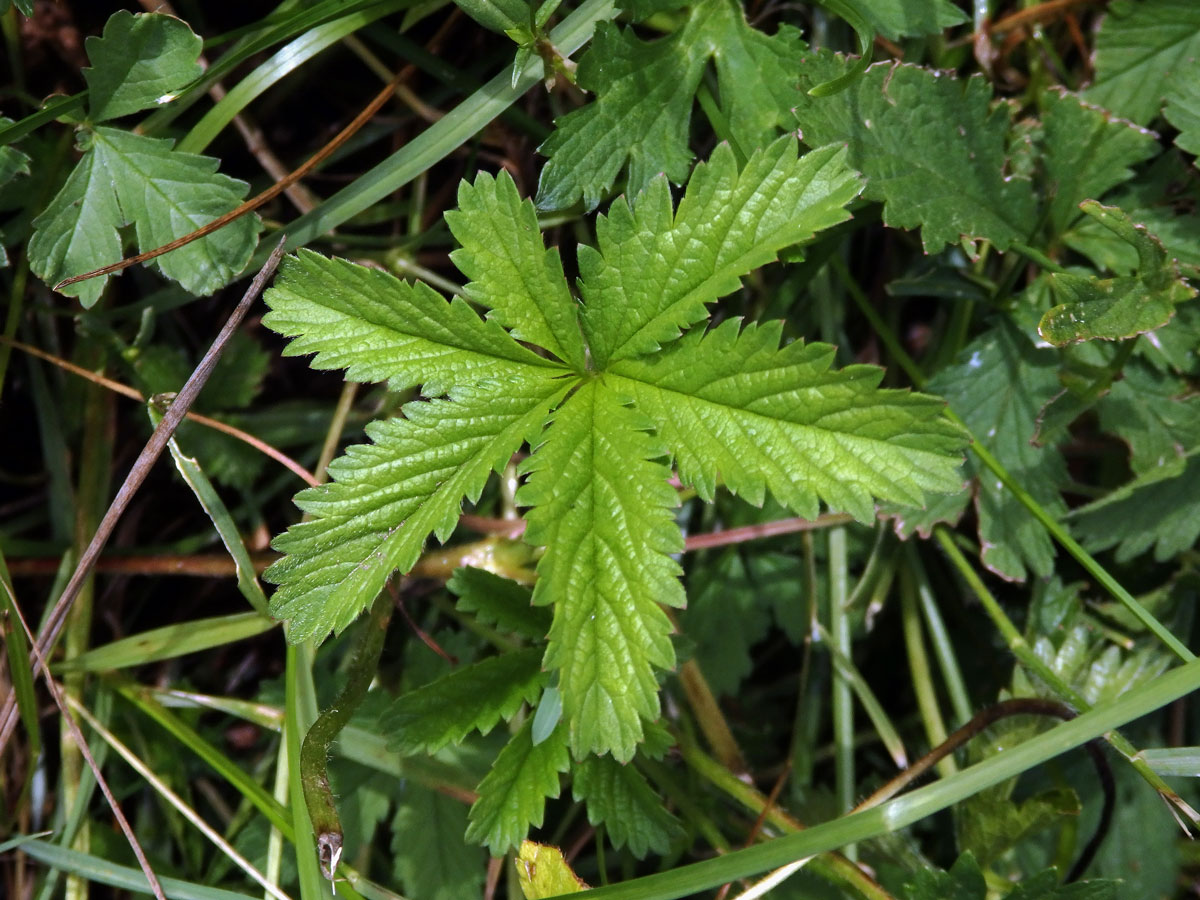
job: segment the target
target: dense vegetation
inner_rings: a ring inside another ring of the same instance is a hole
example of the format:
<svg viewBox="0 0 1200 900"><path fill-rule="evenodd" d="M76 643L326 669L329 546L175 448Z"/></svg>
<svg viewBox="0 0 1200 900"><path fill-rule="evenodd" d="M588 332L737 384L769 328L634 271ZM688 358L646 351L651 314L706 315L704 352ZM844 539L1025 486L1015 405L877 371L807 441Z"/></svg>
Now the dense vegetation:
<svg viewBox="0 0 1200 900"><path fill-rule="evenodd" d="M14 899L140 891L175 897L537 898L588 889L600 898L1174 898L1194 895L1199 753L1194 705L1200 461L1200 6L1191 0L825 0L803 3L720 0L455 0L283 0L274 6L179 2L176 9L0 0L0 276L7 305L0 348L3 429L0 875ZM187 243L123 270L95 271L188 236ZM217 337L240 296L250 315Z"/></svg>

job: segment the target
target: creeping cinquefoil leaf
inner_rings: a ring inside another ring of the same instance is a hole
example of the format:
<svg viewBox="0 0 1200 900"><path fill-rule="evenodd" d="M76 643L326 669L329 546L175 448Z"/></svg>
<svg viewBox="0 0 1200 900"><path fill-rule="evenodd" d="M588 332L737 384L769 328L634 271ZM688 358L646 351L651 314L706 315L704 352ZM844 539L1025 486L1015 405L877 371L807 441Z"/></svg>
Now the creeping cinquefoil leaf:
<svg viewBox="0 0 1200 900"><path fill-rule="evenodd" d="M470 280L465 293L489 313L482 319L463 300L445 301L427 287L305 252L285 263L264 323L293 339L288 353L316 353L316 368L344 367L351 379L387 381L396 389L420 386L425 398L405 405L401 416L367 429L374 443L353 447L330 468L334 483L298 494L297 503L311 516L275 541L285 555L265 576L278 585L271 611L290 620L293 641L344 629L372 600L393 571L412 568L430 532L444 541L455 527L463 499L477 500L488 477L525 444L531 449L517 501L528 508L526 540L543 549L532 603L553 608L542 666L557 673L563 713L562 738L577 758L606 754L627 762L660 712L656 671L675 665L664 606L684 604L675 555L684 545L671 511L678 501L668 482L673 462L682 481L710 499L718 481L755 503L769 492L800 515L815 515L821 502L865 520L874 517L873 498L920 505L928 492L957 490L963 438L932 397L878 388L882 371L865 365L832 370L833 348L796 342L781 347L781 327L729 321L706 333L708 304L738 289L742 277L844 219L862 181L845 163L845 149L827 146L798 157L795 139L787 137L752 155L740 172L732 149L723 145L695 171L678 206L661 176L635 201L620 199L597 223L597 246L578 248L580 279L572 292L555 251L545 250L529 200L520 201L508 175L482 176L460 191L460 209L447 217L462 248L452 256ZM507 715L538 679L533 679L441 723L430 744L451 740ZM507 845L513 835L476 811L472 828L493 846ZM536 355L518 340L541 346L549 356Z"/></svg>

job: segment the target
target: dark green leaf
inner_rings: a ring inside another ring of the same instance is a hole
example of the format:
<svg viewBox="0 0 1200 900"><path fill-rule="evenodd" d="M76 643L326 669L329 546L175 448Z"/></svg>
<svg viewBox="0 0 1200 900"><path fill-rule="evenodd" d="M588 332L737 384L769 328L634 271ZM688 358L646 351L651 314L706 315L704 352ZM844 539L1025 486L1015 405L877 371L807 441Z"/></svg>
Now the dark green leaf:
<svg viewBox="0 0 1200 900"><path fill-rule="evenodd" d="M493 856L500 856L507 850L518 846L527 833L530 825L540 826L543 821L545 798L558 798L560 791L560 775L570 767L565 724L556 729L548 739L536 745L531 740L532 719L528 719L507 744L478 788L479 798L470 809L466 839L487 845Z"/></svg>
<svg viewBox="0 0 1200 900"><path fill-rule="evenodd" d="M1059 303L1045 314L1038 326L1039 334L1050 343L1059 346L1086 340L1120 340L1153 330L1165 324L1174 313L1176 305L1194 297L1197 292L1180 278L1178 266L1169 259L1161 243L1118 208L1102 206L1095 201L1086 201L1080 208L1137 250L1139 262L1137 275L1100 279L1065 273L1050 273L1050 287Z"/></svg>
<svg viewBox="0 0 1200 900"><path fill-rule="evenodd" d="M1086 545L1094 550L1117 546L1117 561L1128 561L1154 547L1155 560L1166 561L1194 545L1200 536L1200 453L1193 453L1187 460L1182 472L1174 477L1165 477L1158 470L1152 469L1107 497L1079 510L1076 519L1081 537ZM1177 471L1173 466L1168 472Z"/></svg>
<svg viewBox="0 0 1200 900"><path fill-rule="evenodd" d="M1085 93L1085 98L1143 126L1155 118L1171 85L1195 81L1200 50L1200 6L1190 0L1146 0L1136 3L1124 0L1112 3L1096 37L1095 52L1095 83Z"/></svg>
<svg viewBox="0 0 1200 900"><path fill-rule="evenodd" d="M558 120L553 135L538 149L550 159L541 174L537 203L543 209L561 209L581 199L589 210L596 207L622 171L628 167L626 194L635 198L659 172L678 185L686 180L691 154L687 140L694 95L709 58L715 60L720 108L743 157L769 142L788 119L788 111L798 98L795 75L804 46L795 30L783 25L772 38L748 26L740 3L729 0L696 0L679 31L649 43L608 23L599 25L589 50L579 63L578 84L596 94L596 100Z"/></svg>
<svg viewBox="0 0 1200 900"><path fill-rule="evenodd" d="M608 837L616 849L627 846L634 856L641 859L649 852L665 855L673 842L684 834L678 820L665 807L661 798L656 795L640 772L631 764L622 765L609 756L589 759L575 766L573 774L573 794L576 800L587 800L588 821L594 825L604 825Z"/></svg>
<svg viewBox="0 0 1200 900"><path fill-rule="evenodd" d="M958 847L965 852L969 852L985 867L990 865L1011 848L1024 839L1059 824L1066 817L1078 817L1081 803L1073 790L1058 787L1036 795L1018 803L989 791L968 799L958 810Z"/></svg>
<svg viewBox="0 0 1200 900"><path fill-rule="evenodd" d="M1102 197L1107 191L1133 177L1133 166L1158 154L1159 146L1153 133L1113 117L1100 108L1086 104L1077 97L1060 89L1047 91L1042 97L1044 130L1043 155L1046 182L1049 195L1049 227L1052 235L1060 235L1082 215L1078 205L1085 200Z"/></svg>
<svg viewBox="0 0 1200 900"><path fill-rule="evenodd" d="M1001 323L963 349L955 364L940 372L928 385L929 391L942 394L975 435L999 460L1009 472L1051 515L1059 516L1067 509L1056 489L1067 480L1062 456L1052 448L1031 445L1040 409L1062 389L1057 378L1057 362L1054 352L1034 348L1027 338L1009 324ZM1046 576L1053 570L1054 548L1043 526L986 470L973 460L968 460L967 471L979 479L976 497L983 562L993 571L1007 579L1024 580L1027 566L1039 575Z"/></svg>
<svg viewBox="0 0 1200 900"><path fill-rule="evenodd" d="M465 567L456 569L446 586L458 597L458 608L465 612L473 612L482 623L492 625L534 641L543 640L550 628L551 618L549 610L532 606L532 592L527 588L511 580L478 568Z"/></svg>
<svg viewBox="0 0 1200 900"><path fill-rule="evenodd" d="M849 163L869 179L864 196L884 202L884 223L894 228L920 228L926 253L935 253L947 244L986 239L1002 249L1027 237L1034 223L1034 198L1029 181L1010 173L1006 154L1011 111L1006 103L992 103L989 84L979 76L962 81L946 73L898 63L877 63L848 90L818 99L805 93L794 110L804 142L812 148L834 143L849 144ZM801 73L803 89L845 74L853 61L824 51L807 55Z"/></svg>
<svg viewBox="0 0 1200 900"><path fill-rule="evenodd" d="M391 846L394 872L407 895L430 900L455 900L480 894L486 870L482 850L463 841L468 815L467 808L459 800L409 781L393 818Z"/></svg>
<svg viewBox="0 0 1200 900"><path fill-rule="evenodd" d="M535 701L546 679L540 668L541 652L538 648L502 654L472 665L459 667L446 676L398 698L381 717L381 725L390 735L389 748L405 756L418 752L432 753L449 743L458 743L474 729L486 734L502 719L509 720L524 704Z"/></svg>
<svg viewBox="0 0 1200 900"><path fill-rule="evenodd" d="M947 28L966 22L970 18L948 0L879 0L868 0L855 5L878 33L893 41L909 36L936 34Z"/></svg>

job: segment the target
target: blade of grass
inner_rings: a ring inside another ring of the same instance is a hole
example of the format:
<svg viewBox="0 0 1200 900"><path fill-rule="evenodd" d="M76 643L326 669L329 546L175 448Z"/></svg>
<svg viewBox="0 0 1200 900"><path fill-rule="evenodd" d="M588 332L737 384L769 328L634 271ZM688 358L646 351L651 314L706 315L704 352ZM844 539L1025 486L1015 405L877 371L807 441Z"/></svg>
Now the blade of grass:
<svg viewBox="0 0 1200 900"><path fill-rule="evenodd" d="M126 682L116 682L114 686L117 692L140 711L161 726L185 747L198 756L284 833L288 841L292 840L292 825L286 809L240 767L185 722L150 697L148 692Z"/></svg>
<svg viewBox="0 0 1200 900"><path fill-rule="evenodd" d="M935 653L957 722L962 723L967 721L974 715L953 644L935 599L929 581L928 574L914 545L910 542L906 545L905 558L908 570L913 576L924 620L932 640Z"/></svg>
<svg viewBox="0 0 1200 900"><path fill-rule="evenodd" d="M42 658L31 631L14 600L11 606L13 613L32 644L31 649L46 676L45 683L62 717L63 724L75 743L78 754L85 760L108 804L138 863L149 890L160 900L165 900L162 888L142 849L140 844L103 776L99 765L72 714L66 706L74 700L49 675L48 663ZM68 884L68 894L72 890ZM87 833L81 829L79 834ZM3 588L7 593L7 584Z"/></svg>
<svg viewBox="0 0 1200 900"><path fill-rule="evenodd" d="M305 245L317 237L335 229L352 217L391 194L467 142L542 78L542 59L534 54L514 89L509 71L502 72L386 160L364 174L309 213L298 218L284 228L289 249ZM590 39L597 23L612 18L616 13L615 0L586 0L551 32L550 40L563 56L570 55Z"/></svg>
<svg viewBox="0 0 1200 900"><path fill-rule="evenodd" d="M0 551L0 581L3 585L0 595L0 621L4 626L0 631L5 648L9 675L21 720L25 727L28 739L27 750L29 763L18 806L24 802L42 750L37 699L34 688L34 678L29 662L29 644L24 630L18 624L18 612L16 608L16 596L3 553Z"/></svg>
<svg viewBox="0 0 1200 900"><path fill-rule="evenodd" d="M71 606L103 549L116 524L210 375L225 346L274 271L282 257L284 243L280 241L231 314L207 353L195 369L134 463L125 481L97 527L70 580L43 622L34 651L44 654L54 645ZM10 695L0 709L0 754L5 747L15 725L15 701ZM38 665L35 661L33 667L36 673Z"/></svg>
<svg viewBox="0 0 1200 900"><path fill-rule="evenodd" d="M855 792L854 725L853 688L843 667L835 666L831 687L832 724L834 736L836 796L839 812L847 812L853 807ZM830 649L836 651L852 669L852 644L849 614L846 604L849 593L849 583L845 525L830 529L828 537L829 605L829 630L827 643ZM846 848L846 855L853 861L857 856L857 847L851 845Z"/></svg>
<svg viewBox="0 0 1200 900"><path fill-rule="evenodd" d="M944 742L948 734L938 701L927 656L916 597L916 589L912 574L906 566L901 572L900 589L902 629L915 696L929 746L936 747ZM937 770L943 777L952 774L958 769L952 756L948 756L937 763Z"/></svg>
<svg viewBox="0 0 1200 900"><path fill-rule="evenodd" d="M268 601L256 574L256 569L233 518L196 459L184 454L176 440L172 439L168 443L169 450L179 472L196 497L235 564L238 589L257 613L264 617L268 616ZM157 426L162 416L157 410L149 408L152 425Z"/></svg>
<svg viewBox="0 0 1200 900"><path fill-rule="evenodd" d="M182 622L133 635L92 649L78 656L63 660L53 666L54 671L91 672L115 670L176 657L228 644L260 634L280 625L277 621L259 613L250 612Z"/></svg>
<svg viewBox="0 0 1200 900"><path fill-rule="evenodd" d="M163 781L152 769L100 723L79 701L68 697L67 701L74 711L78 714L161 796L210 841L222 853L277 900L290 900L289 896L267 880L255 867L232 847Z"/></svg>
<svg viewBox="0 0 1200 900"><path fill-rule="evenodd" d="M902 740L895 726L857 667L833 643L832 634L818 621L815 625L816 633L831 656L835 669L844 679L862 706L877 734L898 769L904 769L908 764L908 757ZM851 748L861 739L851 734Z"/></svg>
<svg viewBox="0 0 1200 900"><path fill-rule="evenodd" d="M89 881L139 893L150 893L149 886L143 874L137 869L117 865L97 856L63 848L43 840L25 840L21 845L21 850L33 858L55 868L72 873ZM165 896L171 900L255 900L247 895L173 878L163 877L161 883Z"/></svg>
<svg viewBox="0 0 1200 900"><path fill-rule="evenodd" d="M286 690L284 728L284 741L287 751L289 799L292 815L301 900L326 900L331 896L328 883L322 876L319 868L316 843L306 804L300 770L300 748L303 737L317 717L318 709L312 675L312 666L316 648L311 641L300 644L287 644L285 678Z"/></svg>
<svg viewBox="0 0 1200 900"><path fill-rule="evenodd" d="M201 153L236 116L257 97L323 51L364 26L401 8L412 5L412 0L388 0L305 30L301 35L280 49L246 76L209 110L179 143L176 149L180 152Z"/></svg>
<svg viewBox="0 0 1200 900"><path fill-rule="evenodd" d="M673 900L807 857L900 830L983 790L1018 775L1200 689L1200 661L1176 667L1152 681L1142 684L1102 707L1093 709L1044 733L944 779L878 806L809 828L801 832L715 858L591 891L588 900Z"/></svg>

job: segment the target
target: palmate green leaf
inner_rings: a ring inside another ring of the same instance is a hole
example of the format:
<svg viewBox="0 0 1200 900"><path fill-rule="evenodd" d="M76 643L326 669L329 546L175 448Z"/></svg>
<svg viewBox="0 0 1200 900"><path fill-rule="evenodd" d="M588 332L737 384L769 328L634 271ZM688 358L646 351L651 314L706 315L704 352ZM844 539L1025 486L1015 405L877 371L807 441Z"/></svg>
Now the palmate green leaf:
<svg viewBox="0 0 1200 900"><path fill-rule="evenodd" d="M1084 200L1101 197L1109 190L1133 177L1132 167L1158 154L1160 149L1154 134L1129 122L1114 118L1103 109L1089 104L1061 89L1050 89L1041 97L1043 129L1042 154L1046 181L1050 192L1048 226L1052 235L1061 235L1082 214L1079 205Z"/></svg>
<svg viewBox="0 0 1200 900"><path fill-rule="evenodd" d="M712 498L718 480L751 503L762 504L766 491L801 516L816 517L820 500L863 521L874 520L873 496L921 506L926 492L949 492L959 490L963 481L957 470L964 441L960 430L942 417L938 399L904 391L878 389L883 370L868 365L832 371L833 346L796 342L780 348L781 322L747 326L739 333L739 320L728 320L706 334L695 330L656 356L619 362L611 369L615 389L633 396L636 406L653 420L658 436L674 457L681 481L695 487L702 498Z"/></svg>
<svg viewBox="0 0 1200 900"><path fill-rule="evenodd" d="M969 851L959 856L951 868L945 872L930 868L919 870L904 885L900 895L903 900L984 900L987 895L987 886L978 863Z"/></svg>
<svg viewBox="0 0 1200 900"><path fill-rule="evenodd" d="M666 606L684 602L673 554L682 549L666 457L674 454L709 495L721 476L747 497L777 490L792 507L814 515L820 499L869 519L873 496L920 504L926 491L954 490L963 437L938 417L937 400L878 388L880 371L861 366L830 374L828 349L780 348L778 324L743 342L732 328L703 343L700 328L656 369L652 352L707 314L706 304L737 288L743 275L822 228L842 221L859 184L833 147L797 159L793 138L753 154L740 174L727 147L693 177L676 212L662 181L632 207L624 202L600 225L600 249L580 249L589 369L579 372L526 350L495 318L527 337L554 340L569 355L571 305L557 260L542 248L531 213L502 182L484 178L463 194L468 209L453 222L465 245L459 259L495 320L485 321L462 301L446 302L429 289L307 253L286 264L278 286L269 291L266 324L294 338L288 353L316 353L316 367L345 366L351 378L388 380L394 388L418 385L429 400L410 403L401 418L370 429L375 445L354 447L331 468L335 483L299 494L296 502L314 518L293 528L275 543L286 555L266 575L280 585L271 610L292 620L291 637L301 639L344 628L374 596L393 570L410 568L430 531L443 540L454 527L463 498L476 499L486 480L526 441L532 448L516 500L528 507L526 539L544 548L533 602L553 606L543 666L557 671L566 738L576 756L607 754L628 761L659 713L657 670L675 664ZM751 448L757 460L786 448L786 460L769 462L769 477L725 472L728 454L708 436L682 432L661 409L690 392L692 415L733 418L714 427L742 432L765 424L777 446ZM545 619L523 608L524 594L463 573L464 607L536 641L547 635ZM511 214L524 221L521 235L496 256ZM669 370L681 365L693 374L682 383Z"/></svg>
<svg viewBox="0 0 1200 900"><path fill-rule="evenodd" d="M403 755L425 752L432 753L449 743L458 743L473 729L486 735L502 719L509 720L524 703L534 703L548 677L541 669L541 649L535 648L502 654L471 665L457 668L442 678L399 697L381 716L381 726L391 734L388 748Z"/></svg>
<svg viewBox="0 0 1200 900"><path fill-rule="evenodd" d="M1138 124L1146 125L1156 117L1169 90L1197 77L1200 54L1200 6L1191 0L1146 0L1136 3L1121 0L1111 4L1096 37L1094 61L1095 82L1085 93L1086 98Z"/></svg>
<svg viewBox="0 0 1200 900"><path fill-rule="evenodd" d="M622 171L628 168L625 192L633 198L660 172L677 185L685 180L691 158L688 135L693 99L709 59L715 61L720 108L742 153L747 155L773 138L788 121L788 110L797 102L796 75L804 45L795 29L783 25L773 37L748 26L741 4L735 0L695 0L678 32L648 43L606 22L599 25L589 49L579 63L578 85L596 94L595 101L557 120L553 135L538 149L550 159L542 172L536 203L543 209L562 209L582 199L588 210L596 207ZM687 4L681 1L654 5L656 9L674 9Z"/></svg>
<svg viewBox="0 0 1200 900"><path fill-rule="evenodd" d="M483 172L472 185L464 181L458 191L458 210L445 213L446 221L462 249L452 252L451 259L471 281L466 287L467 297L490 309L489 316L510 330L513 337L539 345L580 373L584 368L586 353L580 329L577 304L568 288L557 249L547 250L543 244L532 202L520 198L511 177L503 171L497 179Z"/></svg>
<svg viewBox="0 0 1200 900"><path fill-rule="evenodd" d="M216 172L217 159L172 151L171 140L150 138L102 126L82 134L86 152L46 210L34 220L35 231L27 246L32 270L49 284L120 260L122 252L119 228L134 224L139 249L152 250L215 219L237 205L246 193L247 184ZM154 260L152 264L193 294L210 294L239 274L254 251L259 224L256 216L243 216L228 226ZM108 276L92 279L64 288L63 293L78 297L86 308L97 302Z"/></svg>
<svg viewBox="0 0 1200 900"><path fill-rule="evenodd" d="M403 417L367 426L373 444L353 446L328 468L334 483L300 492L296 504L315 518L293 526L272 545L286 556L263 573L266 579L279 585L270 605L273 615L290 620L289 638L297 641L342 631L373 600L396 568L406 571L414 564L430 532L445 541L458 522L463 498L477 499L491 471L500 471L523 442L535 435L566 387L549 377L521 379L514 377L489 379L449 392L450 399L406 404Z"/></svg>
<svg viewBox="0 0 1200 900"><path fill-rule="evenodd" d="M423 383L426 396L443 395L452 385L469 384L488 377L536 379L566 371L517 344L496 322L485 322L461 299L449 303L423 283L408 284L384 272L302 250L282 263L276 283L263 297L271 310L262 321L280 334L293 338L284 355L317 354L311 365L318 369L345 368L350 381L386 381L395 392Z"/></svg>
<svg viewBox="0 0 1200 900"><path fill-rule="evenodd" d="M664 854L669 851L672 843L684 834L678 819L668 811L637 768L632 765L623 765L608 757L593 757L574 767L572 786L574 799L587 801L589 823L596 825L603 824L608 838L616 849L627 846L635 857L641 859L648 853Z"/></svg>
<svg viewBox="0 0 1200 900"><path fill-rule="evenodd" d="M456 569L446 586L458 597L457 607L461 611L474 613L479 621L519 635L534 642L544 639L550 627L551 617L549 610L532 606L532 591L513 581L479 568L464 567Z"/></svg>
<svg viewBox="0 0 1200 900"><path fill-rule="evenodd" d="M124 9L112 14L105 25L102 37L88 37L84 44L92 67L81 70L89 88L88 103L90 121L97 123L139 111L168 101L172 92L200 76L204 71L198 60L204 42L181 19L158 13L133 14Z"/></svg>
<svg viewBox="0 0 1200 900"><path fill-rule="evenodd" d="M529 718L497 756L491 769L478 786L479 799L470 808L467 839L486 845L493 856L499 856L520 844L531 825L536 827L542 824L546 797L557 798L561 792L560 775L570 768L565 725L561 725L545 740L534 746L531 738L532 718Z"/></svg>
<svg viewBox="0 0 1200 900"><path fill-rule="evenodd" d="M1067 478L1064 460L1055 448L1031 445L1040 411L1061 390L1056 353L1034 348L1028 339L1009 323L1001 322L964 348L955 364L941 371L928 385L928 391L943 396L969 429L1051 515L1060 516L1066 509L1057 489ZM966 471L979 480L976 497L983 562L992 572L1011 580L1024 580L1028 568L1041 577L1053 571L1054 547L1045 529L989 472L970 460Z"/></svg>
<svg viewBox="0 0 1200 900"><path fill-rule="evenodd" d="M1049 276L1051 289L1060 303L1044 315L1038 326L1039 334L1050 343L1059 346L1092 339L1117 340L1154 330L1169 321L1177 304L1195 297L1196 291L1181 279L1178 267L1167 255L1161 243L1120 209L1102 206L1095 201L1085 201L1080 208L1137 250L1139 262L1137 274L1109 279L1098 279L1066 273L1053 273Z"/></svg>
<svg viewBox="0 0 1200 900"><path fill-rule="evenodd" d="M652 424L601 378L585 381L555 413L541 443L521 466L528 479L518 492L516 502L529 507L526 537L530 542L548 548L539 564L534 603L555 605L544 665L560 670L559 684L575 757L611 751L620 762L629 761L643 735L642 719L656 719L660 711L654 667L671 668L674 664L670 622L659 605L683 606L685 597L677 577L682 570L669 554L683 550L683 540L669 510L678 503L660 447L646 433Z"/></svg>
<svg viewBox="0 0 1200 900"><path fill-rule="evenodd" d="M656 179L632 207L620 199L597 222L598 248L579 247L580 289L584 300L583 326L595 365L602 369L612 362L650 352L679 335L680 329L707 317L706 304L739 288L741 276L775 259L779 249L810 239L814 233L850 218L844 208L860 191L860 180L846 165L844 148L828 147L797 157L795 139L787 136L753 155L740 175L731 148L719 145L708 163L698 166L676 211L665 179Z"/></svg>
<svg viewBox="0 0 1200 900"><path fill-rule="evenodd" d="M891 228L920 229L925 252L936 253L947 244L985 239L1002 249L1026 238L1034 223L1035 202L1029 181L1011 174L1006 151L1011 112L1007 104L991 102L991 89L980 75L962 81L949 74L900 63L877 63L847 90L817 99L803 92L794 112L800 126L802 140L810 147L847 142L850 151L849 164L867 176L866 197L884 202L883 219ZM846 73L854 61L823 51L807 55L801 73L801 85L805 90Z"/></svg>

